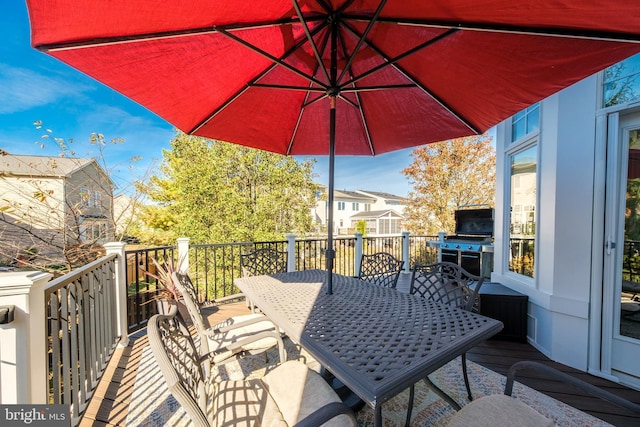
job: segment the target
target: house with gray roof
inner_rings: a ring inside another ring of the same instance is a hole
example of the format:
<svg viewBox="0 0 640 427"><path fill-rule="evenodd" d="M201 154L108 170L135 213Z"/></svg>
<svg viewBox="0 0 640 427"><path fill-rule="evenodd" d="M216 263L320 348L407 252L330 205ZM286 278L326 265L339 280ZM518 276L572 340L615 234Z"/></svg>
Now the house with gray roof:
<svg viewBox="0 0 640 427"><path fill-rule="evenodd" d="M25 254L37 259L36 264L57 264L71 261L86 249L114 239L113 213L113 183L95 159L18 155L1 155L0 160L0 233L3 243L0 254L3 263L21 261Z"/></svg>
<svg viewBox="0 0 640 427"><path fill-rule="evenodd" d="M360 221L366 221L366 235L373 236L399 234L402 230L402 224L404 209L406 205L404 198L388 193L365 190L334 190L334 234L339 235L352 235L356 229L356 224ZM312 212L315 222L326 229L327 223L328 209L326 187L322 187L316 196L317 203Z"/></svg>

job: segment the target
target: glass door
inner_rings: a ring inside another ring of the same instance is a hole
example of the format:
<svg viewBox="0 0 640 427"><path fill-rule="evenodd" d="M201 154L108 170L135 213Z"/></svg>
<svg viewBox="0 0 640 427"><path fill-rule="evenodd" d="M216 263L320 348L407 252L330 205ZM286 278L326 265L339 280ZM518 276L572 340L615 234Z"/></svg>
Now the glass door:
<svg viewBox="0 0 640 427"><path fill-rule="evenodd" d="M610 313L610 319L604 319L603 325L610 326L611 346L610 360L611 364L611 373L619 378L623 382L636 387L640 386L640 364L637 359L640 354L640 113L620 117L619 128L619 141L609 145L608 156L611 160L608 167L613 169L615 173L608 173L607 196L616 198L613 203L608 203L609 209L606 215L613 215L612 228L607 232L608 237L605 246L605 264L609 263L613 273L604 284L604 292L614 298L603 298L613 302L612 310L605 309L604 313Z"/></svg>

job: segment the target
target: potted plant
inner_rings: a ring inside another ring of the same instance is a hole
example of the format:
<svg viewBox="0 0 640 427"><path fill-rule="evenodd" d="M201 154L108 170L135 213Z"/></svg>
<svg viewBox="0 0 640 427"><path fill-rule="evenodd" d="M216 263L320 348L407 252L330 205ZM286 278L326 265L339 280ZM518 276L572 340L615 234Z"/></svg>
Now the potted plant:
<svg viewBox="0 0 640 427"><path fill-rule="evenodd" d="M155 257L151 257L152 267L148 270L143 270L144 274L156 280L156 285L155 289L147 289L148 292L153 292L156 294L147 302L155 301L158 309L159 313L164 314L168 313L171 307L179 302L181 295L172 277L174 272L180 271L181 262L174 263L173 259L169 258L162 262L158 261Z"/></svg>

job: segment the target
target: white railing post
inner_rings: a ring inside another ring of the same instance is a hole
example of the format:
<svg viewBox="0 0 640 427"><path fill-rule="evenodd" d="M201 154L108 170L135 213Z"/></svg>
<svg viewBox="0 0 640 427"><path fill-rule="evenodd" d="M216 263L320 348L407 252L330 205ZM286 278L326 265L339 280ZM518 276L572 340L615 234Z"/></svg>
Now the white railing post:
<svg viewBox="0 0 640 427"><path fill-rule="evenodd" d="M355 240L354 257L354 266L355 276L359 276L360 272L360 265L363 252L363 233L354 233L356 241Z"/></svg>
<svg viewBox="0 0 640 427"><path fill-rule="evenodd" d="M296 270L296 244L295 240L297 235L289 233L290 234L286 234L287 246L287 271L292 272Z"/></svg>
<svg viewBox="0 0 640 427"><path fill-rule="evenodd" d="M0 404L46 404L48 386L46 320L44 293L45 287L52 277L51 273L31 271L27 272L8 272L0 274L0 306L13 305L15 309L13 322L0 326Z"/></svg>
<svg viewBox="0 0 640 427"><path fill-rule="evenodd" d="M128 331L128 322L127 318L128 314L127 269L127 262L125 252L126 243L122 242L109 242L104 245L107 255L112 254L116 254L115 265L115 271L116 321L117 332L120 338L118 345L120 347L125 347L129 344Z"/></svg>
<svg viewBox="0 0 640 427"><path fill-rule="evenodd" d="M179 270L183 273L188 273L189 269L189 244L190 238L179 238L177 239Z"/></svg>
<svg viewBox="0 0 640 427"><path fill-rule="evenodd" d="M402 231L402 260L405 262L403 267L405 273L409 273L411 271L410 260L410 233L407 231Z"/></svg>

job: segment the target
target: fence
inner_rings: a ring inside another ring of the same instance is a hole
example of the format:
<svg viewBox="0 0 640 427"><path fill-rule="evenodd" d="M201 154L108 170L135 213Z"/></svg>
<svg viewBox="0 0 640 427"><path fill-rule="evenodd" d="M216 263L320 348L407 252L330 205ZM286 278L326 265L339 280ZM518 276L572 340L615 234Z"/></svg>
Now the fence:
<svg viewBox="0 0 640 427"><path fill-rule="evenodd" d="M327 238L297 239L295 235L288 235L286 240L277 241L190 245L187 239L178 239L178 245L152 248L126 252L127 262L128 304L129 333L145 326L147 319L157 311L155 304L148 304L153 298L157 285L155 279L143 272L153 270L152 257L162 261L168 259L183 264L183 268L188 269L190 275L202 300L211 300L237 293L233 280L241 276L240 255L264 247L270 247L279 251L288 252L290 270L325 269ZM333 242L336 253L334 268L335 273L352 276L358 273L360 257L362 253L388 252L405 261L405 270L409 271L410 267L417 263L431 263L437 261L437 249L429 247L428 242L435 240L437 236L411 236L408 232L401 235L380 237L364 237L360 234L350 237L336 237Z"/></svg>
<svg viewBox="0 0 640 427"><path fill-rule="evenodd" d="M53 404L70 404L72 426L77 423L119 339L114 310L116 302L115 270L116 272L116 254L112 254L51 282L45 287L44 296L47 320L48 364L48 391L47 402Z"/></svg>
<svg viewBox="0 0 640 427"><path fill-rule="evenodd" d="M71 424L76 426L116 346L127 342L126 313L126 273L123 242L106 244L107 255L96 261L50 282L53 274L34 271L17 271L0 275L0 304L11 309L13 315L6 319L0 330L0 404L57 404L68 405Z"/></svg>

